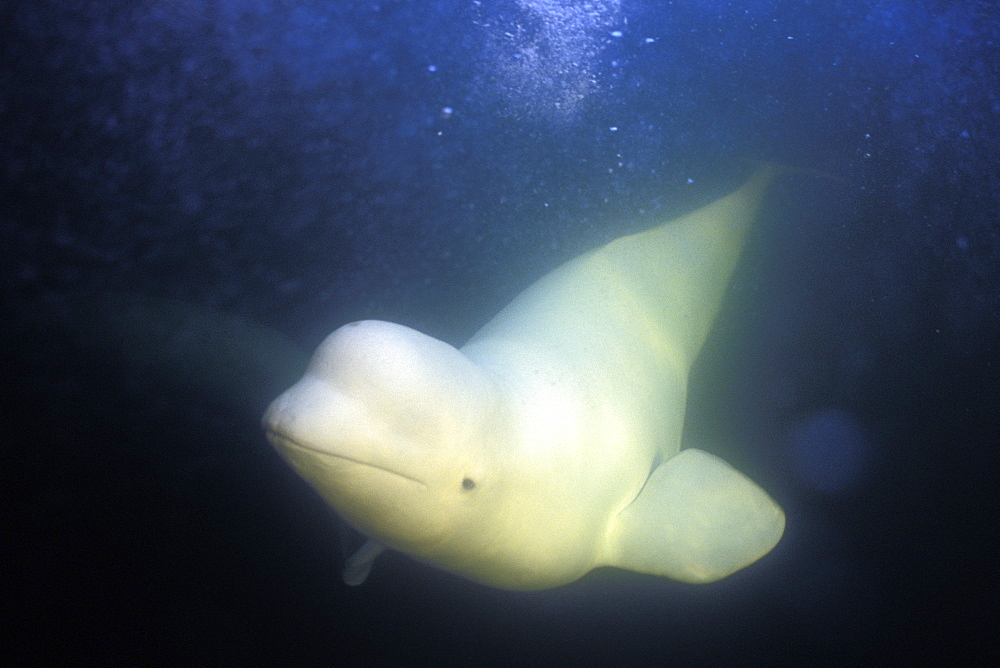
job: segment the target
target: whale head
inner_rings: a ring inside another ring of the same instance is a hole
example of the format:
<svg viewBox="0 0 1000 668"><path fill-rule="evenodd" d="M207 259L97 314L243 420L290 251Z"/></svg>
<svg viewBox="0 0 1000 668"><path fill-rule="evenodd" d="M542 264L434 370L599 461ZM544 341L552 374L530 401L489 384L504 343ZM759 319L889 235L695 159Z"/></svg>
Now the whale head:
<svg viewBox="0 0 1000 668"><path fill-rule="evenodd" d="M270 404L263 421L269 440L298 473L353 527L385 544L417 555L428 552L474 523L495 485L495 452L489 445L496 441L486 432L497 394L485 373L454 347L404 326L380 321L362 321L345 325L326 338L317 350L303 378Z"/></svg>

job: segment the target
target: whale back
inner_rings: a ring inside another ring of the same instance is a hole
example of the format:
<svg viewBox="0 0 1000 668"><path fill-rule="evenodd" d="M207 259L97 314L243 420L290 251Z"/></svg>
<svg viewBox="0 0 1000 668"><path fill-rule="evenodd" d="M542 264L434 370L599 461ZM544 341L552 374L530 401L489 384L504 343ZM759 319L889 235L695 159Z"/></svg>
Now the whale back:
<svg viewBox="0 0 1000 668"><path fill-rule="evenodd" d="M641 232L623 236L563 264L523 291L469 340L466 349L487 338L502 338L512 332L536 345L567 355L601 331L600 341L619 340L622 347L651 347L676 359L686 373L701 348L715 318L742 249L746 233L757 216L768 185L775 176L776 168L769 165L759 168L741 188L694 211ZM566 329L571 326L579 329L576 335Z"/></svg>
<svg viewBox="0 0 1000 668"><path fill-rule="evenodd" d="M636 440L655 443L660 454L673 455L679 448L686 391L686 377L710 330L738 261L747 231L758 213L766 190L776 171L771 165L759 168L740 189L699 209L645 231L618 238L555 269L519 295L470 339L461 351L478 363L498 369L525 369L525 360L539 360L530 373L557 382L562 373L570 373L595 396L600 396L641 431Z"/></svg>

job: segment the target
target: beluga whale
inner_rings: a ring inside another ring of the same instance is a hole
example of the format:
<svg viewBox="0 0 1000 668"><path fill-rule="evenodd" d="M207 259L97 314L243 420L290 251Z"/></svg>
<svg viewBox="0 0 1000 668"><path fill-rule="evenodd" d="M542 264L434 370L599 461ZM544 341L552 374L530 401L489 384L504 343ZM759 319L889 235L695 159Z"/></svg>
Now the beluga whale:
<svg viewBox="0 0 1000 668"><path fill-rule="evenodd" d="M268 438L292 467L367 541L347 562L342 576L349 585L363 583L377 555L388 547L479 583L514 590L544 589L570 583L597 567L609 566L696 583L716 581L758 560L778 543L785 525L783 510L763 489L718 457L703 450L681 446L688 374L713 324L751 224L778 169L763 165L736 191L694 211L641 232L624 236L561 265L527 288L459 349L400 324L369 320L347 324L328 335L315 352L302 379L272 402L263 419Z"/></svg>

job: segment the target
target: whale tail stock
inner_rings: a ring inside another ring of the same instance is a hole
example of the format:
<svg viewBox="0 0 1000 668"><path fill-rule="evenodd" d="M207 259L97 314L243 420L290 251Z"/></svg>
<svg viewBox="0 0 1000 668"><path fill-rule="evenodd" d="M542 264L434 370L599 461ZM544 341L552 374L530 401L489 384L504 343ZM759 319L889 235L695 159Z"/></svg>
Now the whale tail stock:
<svg viewBox="0 0 1000 668"><path fill-rule="evenodd" d="M737 190L701 208L647 230L619 238L593 252L604 256L617 267L622 280L641 282L640 289L648 303L647 312L660 314L660 326L672 342L680 342L685 371L690 368L710 330L741 254L747 232L757 216L768 188L775 177L785 172L785 168L770 163L760 164L749 179Z"/></svg>

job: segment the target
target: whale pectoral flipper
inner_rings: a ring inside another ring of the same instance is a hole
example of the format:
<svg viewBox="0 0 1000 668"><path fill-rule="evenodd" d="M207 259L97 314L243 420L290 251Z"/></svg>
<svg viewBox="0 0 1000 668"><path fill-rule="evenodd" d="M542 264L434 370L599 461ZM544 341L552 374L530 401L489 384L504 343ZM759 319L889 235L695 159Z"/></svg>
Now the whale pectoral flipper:
<svg viewBox="0 0 1000 668"><path fill-rule="evenodd" d="M722 578L758 559L772 549L783 533L785 520L783 511L760 487L718 457L697 449L685 449L656 468L635 500L613 520L608 565L668 577L687 582L711 582Z"/></svg>
<svg viewBox="0 0 1000 668"><path fill-rule="evenodd" d="M356 586L365 582L372 567L374 561L386 548L382 543L369 538L352 556L347 559L342 574L343 582L350 586Z"/></svg>

